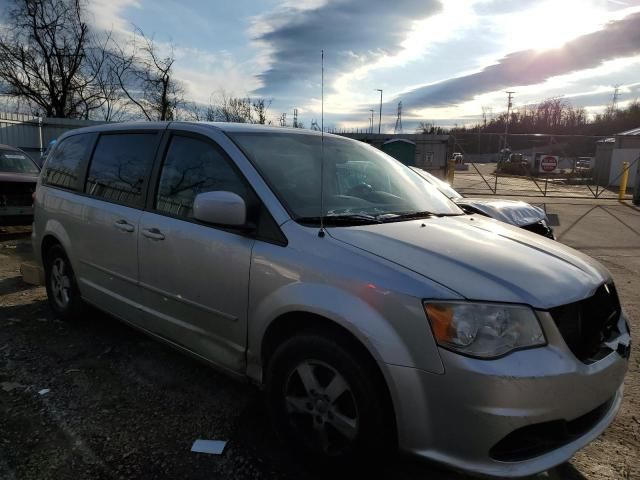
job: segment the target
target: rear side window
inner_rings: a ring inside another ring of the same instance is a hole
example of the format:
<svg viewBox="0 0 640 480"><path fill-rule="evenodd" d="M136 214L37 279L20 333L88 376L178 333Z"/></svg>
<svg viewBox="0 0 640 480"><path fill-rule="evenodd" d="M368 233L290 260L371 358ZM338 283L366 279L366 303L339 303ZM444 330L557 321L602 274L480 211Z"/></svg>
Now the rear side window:
<svg viewBox="0 0 640 480"><path fill-rule="evenodd" d="M100 136L90 166L85 188L85 192L91 195L115 202L134 207L142 207L144 203L143 195L145 183L153 161L157 140L155 132L145 133L109 134Z"/></svg>
<svg viewBox="0 0 640 480"><path fill-rule="evenodd" d="M221 150L209 142L190 137L174 136L169 145L161 172L156 202L156 210L176 216L191 218L194 214L192 209L195 197L199 193L211 191L230 191L238 194L247 201L248 190L244 181L232 166Z"/></svg>
<svg viewBox="0 0 640 480"><path fill-rule="evenodd" d="M48 185L60 187L72 190L82 190L82 180L85 164L89 149L93 142L94 136L90 134L81 134L65 138L60 143L55 149L52 155L47 158L43 180Z"/></svg>

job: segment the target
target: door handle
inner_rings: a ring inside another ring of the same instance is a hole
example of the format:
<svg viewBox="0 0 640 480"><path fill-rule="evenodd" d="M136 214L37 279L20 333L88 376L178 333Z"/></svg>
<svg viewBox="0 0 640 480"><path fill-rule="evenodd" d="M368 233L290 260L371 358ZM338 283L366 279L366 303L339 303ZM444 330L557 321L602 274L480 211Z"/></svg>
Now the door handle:
<svg viewBox="0 0 640 480"><path fill-rule="evenodd" d="M123 219L119 219L121 220L117 220L114 224L114 228L115 227L122 231L127 232L133 232L134 230L134 226L130 224L125 220Z"/></svg>
<svg viewBox="0 0 640 480"><path fill-rule="evenodd" d="M150 229L144 229L142 230L142 234L146 237L155 240L164 240L165 236L156 228L152 228Z"/></svg>

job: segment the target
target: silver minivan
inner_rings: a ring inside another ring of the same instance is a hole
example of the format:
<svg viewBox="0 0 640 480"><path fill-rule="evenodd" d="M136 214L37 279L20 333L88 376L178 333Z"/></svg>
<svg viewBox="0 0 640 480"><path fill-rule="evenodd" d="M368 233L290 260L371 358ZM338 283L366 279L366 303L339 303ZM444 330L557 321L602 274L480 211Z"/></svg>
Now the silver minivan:
<svg viewBox="0 0 640 480"><path fill-rule="evenodd" d="M169 122L112 124L75 130L62 136L48 157L36 190L33 246L44 268L50 306L59 318L92 320L84 306L91 305L229 373L262 385L279 435L299 454L324 466L372 463L391 447L465 470L497 476L522 476L552 468L594 439L612 422L619 408L630 349L630 331L609 272L596 261L562 244L480 215L469 215L399 162L372 147L350 139L308 131L246 125Z"/></svg>

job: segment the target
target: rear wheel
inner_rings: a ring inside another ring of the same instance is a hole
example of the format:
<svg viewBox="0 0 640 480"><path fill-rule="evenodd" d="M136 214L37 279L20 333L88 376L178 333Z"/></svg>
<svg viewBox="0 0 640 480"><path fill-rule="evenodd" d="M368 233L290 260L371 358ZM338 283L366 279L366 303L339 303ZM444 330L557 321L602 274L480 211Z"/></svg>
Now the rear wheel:
<svg viewBox="0 0 640 480"><path fill-rule="evenodd" d="M61 246L55 245L47 251L45 258L45 279L49 305L56 315L66 320L76 320L80 318L84 312L85 306L80 296L73 270L67 256Z"/></svg>
<svg viewBox="0 0 640 480"><path fill-rule="evenodd" d="M339 466L354 465L365 458L368 464L380 458L377 454L390 445L388 414L385 394L369 361L343 341L315 334L306 334L293 337L282 344L275 352L267 373L267 394L270 410L278 433L292 449L317 466L330 468Z"/></svg>

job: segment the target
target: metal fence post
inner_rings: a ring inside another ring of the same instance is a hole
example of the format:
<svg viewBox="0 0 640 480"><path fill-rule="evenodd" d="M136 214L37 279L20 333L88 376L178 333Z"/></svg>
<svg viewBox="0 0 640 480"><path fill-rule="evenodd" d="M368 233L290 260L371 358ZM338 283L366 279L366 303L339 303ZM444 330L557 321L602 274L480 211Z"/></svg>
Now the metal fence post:
<svg viewBox="0 0 640 480"><path fill-rule="evenodd" d="M454 178L455 171L456 161L455 159L450 159L449 161L448 159L447 179L450 185L453 186Z"/></svg>
<svg viewBox="0 0 640 480"><path fill-rule="evenodd" d="M546 175L545 178L545 183L544 192L543 196L546 197L547 195L548 179L548 175Z"/></svg>
<svg viewBox="0 0 640 480"><path fill-rule="evenodd" d="M43 144L43 122L42 117L38 117L39 140L39 142L40 155L42 155L44 151Z"/></svg>
<svg viewBox="0 0 640 480"><path fill-rule="evenodd" d="M623 201L626 194L629 172L629 162L623 162L622 168L623 168L618 199L619 201Z"/></svg>
<svg viewBox="0 0 640 480"><path fill-rule="evenodd" d="M632 201L634 205L636 205L640 206L640 169L638 169L636 175L636 182L634 190L633 197Z"/></svg>

